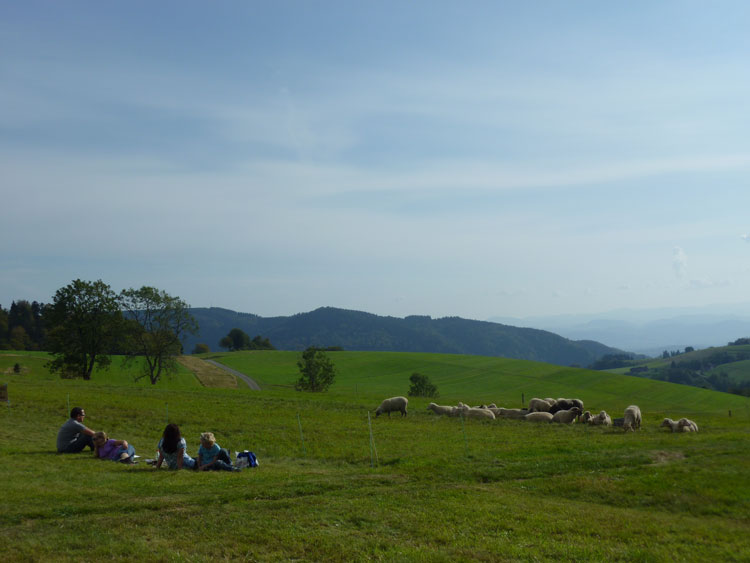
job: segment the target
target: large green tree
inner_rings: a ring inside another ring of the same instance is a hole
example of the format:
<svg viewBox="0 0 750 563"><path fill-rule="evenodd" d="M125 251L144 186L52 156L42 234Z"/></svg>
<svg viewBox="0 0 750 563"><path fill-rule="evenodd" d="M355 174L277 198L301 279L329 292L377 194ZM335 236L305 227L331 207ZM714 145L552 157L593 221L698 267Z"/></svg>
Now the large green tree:
<svg viewBox="0 0 750 563"><path fill-rule="evenodd" d="M325 352L315 347L309 347L304 351L297 363L301 375L295 386L296 390L317 392L326 391L334 381L336 376L336 370L333 363Z"/></svg>
<svg viewBox="0 0 750 563"><path fill-rule="evenodd" d="M264 338L257 334L252 340L245 332L238 328L233 328L227 335L221 339L219 343L220 347L228 349L229 351L252 350L273 350L275 349L268 338Z"/></svg>
<svg viewBox="0 0 750 563"><path fill-rule="evenodd" d="M245 350L250 348L250 337L245 332L238 328L233 328L227 335L220 340L219 345L223 348L233 351Z"/></svg>
<svg viewBox="0 0 750 563"><path fill-rule="evenodd" d="M174 297L161 290L151 287L145 286L138 289L123 290L120 295L121 304L127 320L127 349L131 361L137 357L143 358L143 371L136 379L148 377L152 384L156 384L163 375L174 373L177 368L176 357L182 353L181 337L197 332L198 326L196 321L190 313L188 304L178 297Z"/></svg>
<svg viewBox="0 0 750 563"><path fill-rule="evenodd" d="M93 282L77 279L56 292L52 305L47 310L47 349L55 356L48 365L51 371L67 378L78 377L89 380L95 366L107 369L110 363L109 352L119 337L122 326L122 318L117 295L107 284L100 280Z"/></svg>

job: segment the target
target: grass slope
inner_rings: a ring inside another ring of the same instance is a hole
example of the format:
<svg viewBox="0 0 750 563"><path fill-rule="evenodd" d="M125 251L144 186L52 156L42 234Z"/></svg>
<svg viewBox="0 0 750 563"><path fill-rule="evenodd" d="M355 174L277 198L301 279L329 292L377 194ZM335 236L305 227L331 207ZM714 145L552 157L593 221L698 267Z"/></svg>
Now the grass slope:
<svg viewBox="0 0 750 563"><path fill-rule="evenodd" d="M174 379L173 387L120 384L114 369L89 382L59 380L34 372L2 376L10 391L10 406L0 405L6 428L0 435L0 468L5 482L0 504L0 540L5 560L188 559L379 561L544 561L741 561L750 559L750 484L745 475L750 462L750 407L746 398L635 378L498 359L410 354L333 353L340 377L329 394L299 394L288 387L295 378L295 354L264 353L226 355L220 360L269 386L261 392L191 386L189 373ZM440 402L510 399L517 403L519 394L577 396L596 409L638 402L647 420L642 432L625 434L615 429L533 424L503 420L483 422L436 417L424 411L427 399L411 399L409 417L367 419L376 399L405 392L412 371L428 374L444 396ZM56 432L65 419L68 400L86 407L88 425L133 442L140 455L150 458L167 418L180 424L193 454L200 431L214 431L221 446L254 450L261 467L236 474L156 471L142 464L131 467L92 459L89 454L58 455L53 452ZM667 433L656 425L664 412L674 417L684 413L681 403L694 408L702 431L696 435Z"/></svg>

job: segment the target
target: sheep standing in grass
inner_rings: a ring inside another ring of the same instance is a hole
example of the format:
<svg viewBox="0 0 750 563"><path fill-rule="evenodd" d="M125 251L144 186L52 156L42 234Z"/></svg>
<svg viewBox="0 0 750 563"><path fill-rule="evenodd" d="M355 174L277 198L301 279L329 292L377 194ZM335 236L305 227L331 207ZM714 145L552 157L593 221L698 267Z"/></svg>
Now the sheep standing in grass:
<svg viewBox="0 0 750 563"><path fill-rule="evenodd" d="M628 430L635 431L636 429L640 429L642 420L640 408L635 405L631 405L625 409L624 414L623 426L626 431Z"/></svg>
<svg viewBox="0 0 750 563"><path fill-rule="evenodd" d="M554 413L552 421L553 422L568 424L574 422L577 417L580 416L581 412L580 408L576 407L572 407L571 409L558 411Z"/></svg>
<svg viewBox="0 0 750 563"><path fill-rule="evenodd" d="M390 418L390 412L401 412L402 417L407 415L407 410L408 398L401 396L389 398L384 400L376 410L376 417L386 412Z"/></svg>
<svg viewBox="0 0 750 563"><path fill-rule="evenodd" d="M588 421L590 425L598 425L611 426L613 423L611 418L605 411L601 411L598 415L592 417Z"/></svg>
<svg viewBox="0 0 750 563"><path fill-rule="evenodd" d="M535 422L542 422L551 423L553 418L552 414L548 412L537 411L535 412L531 412L525 415L524 418L526 421Z"/></svg>
<svg viewBox="0 0 750 563"><path fill-rule="evenodd" d="M549 412L551 406L550 403L543 399L536 398L532 398L529 402L528 410L530 413L535 412Z"/></svg>
<svg viewBox="0 0 750 563"><path fill-rule="evenodd" d="M427 410L431 411L438 415L451 415L452 411L454 407L452 406L437 405L436 403L432 402L428 405Z"/></svg>

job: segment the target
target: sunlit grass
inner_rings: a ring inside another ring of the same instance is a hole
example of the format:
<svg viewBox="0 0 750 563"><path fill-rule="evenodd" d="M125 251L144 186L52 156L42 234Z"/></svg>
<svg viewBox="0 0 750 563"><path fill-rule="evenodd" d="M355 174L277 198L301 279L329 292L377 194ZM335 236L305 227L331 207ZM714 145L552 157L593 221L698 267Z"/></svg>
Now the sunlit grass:
<svg viewBox="0 0 750 563"><path fill-rule="evenodd" d="M655 387L639 378L622 378L623 396L617 396L615 381L541 365L505 365L513 390L503 389L504 378L480 375L503 365L480 358L465 368L479 375L466 385L466 395L481 397L487 380L494 383L485 391L489 397L515 396L520 375L540 388L560 372L556 395L581 396L592 406L628 403L632 395L661 394L649 400L644 428L636 433L582 426L539 425L509 420L483 422L437 417L425 411L426 399L412 399L409 417L372 417L377 397L404 392L395 388L420 358L387 356L370 369L362 358L332 356L341 368L338 388L326 394L299 393L281 386L262 391L115 384L108 378L88 382L16 375L2 376L10 391L11 405L0 405L5 431L0 434L0 471L5 480L0 505L0 539L6 560L138 559L361 560L740 561L750 559L750 483L745 476L750 463L750 417L742 415L734 396L667 384ZM236 474L156 471L141 463L133 467L93 459L90 453L59 455L53 453L56 432L67 416L67 401L86 407L88 425L132 442L143 459L152 456L166 421L178 422L193 454L201 431L212 430L223 447L255 450L261 467ZM677 408L681 400L710 406L696 418L702 428L699 434L672 434L658 427L660 412ZM433 382L457 379L462 357L446 357L446 365L433 358ZM278 374L293 365L295 356L282 353L262 361L277 364ZM358 386L380 376L384 381L363 389ZM730 405L738 412L730 418L726 413Z"/></svg>

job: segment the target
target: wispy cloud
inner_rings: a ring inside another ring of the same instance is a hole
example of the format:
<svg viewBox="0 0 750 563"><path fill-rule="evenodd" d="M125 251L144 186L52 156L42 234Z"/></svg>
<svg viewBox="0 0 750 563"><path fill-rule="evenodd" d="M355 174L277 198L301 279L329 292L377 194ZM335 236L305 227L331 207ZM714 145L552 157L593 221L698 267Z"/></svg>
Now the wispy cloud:
<svg viewBox="0 0 750 563"><path fill-rule="evenodd" d="M679 247L675 247L673 250L673 255L672 264L675 275L680 279L684 279L687 275L687 256L683 249Z"/></svg>

